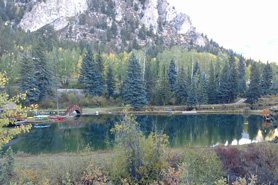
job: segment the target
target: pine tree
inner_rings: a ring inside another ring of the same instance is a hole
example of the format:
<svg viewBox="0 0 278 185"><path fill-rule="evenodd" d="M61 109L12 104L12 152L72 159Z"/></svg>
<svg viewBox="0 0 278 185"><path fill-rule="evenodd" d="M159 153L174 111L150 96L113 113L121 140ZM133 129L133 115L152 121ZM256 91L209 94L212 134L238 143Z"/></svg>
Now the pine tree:
<svg viewBox="0 0 278 185"><path fill-rule="evenodd" d="M176 104L184 104L186 103L187 95L187 87L185 79L186 79L185 72L184 68L182 67L177 77L177 80L175 86L174 91L176 98Z"/></svg>
<svg viewBox="0 0 278 185"><path fill-rule="evenodd" d="M39 93L38 100L41 100L51 92L52 80L52 72L50 69L47 59L46 55L46 51L44 43L41 37L39 37L37 45L36 44L33 50L33 60L35 67L35 77L36 81L35 85L37 93Z"/></svg>
<svg viewBox="0 0 278 185"><path fill-rule="evenodd" d="M228 103L229 99L229 97L230 93L229 95L230 90L229 85L230 85L229 80L229 67L227 62L225 62L225 64L220 75L219 83L218 96L219 103Z"/></svg>
<svg viewBox="0 0 278 185"><path fill-rule="evenodd" d="M106 95L107 99L111 98L109 97L114 95L115 87L115 81L113 73L113 68L111 62L108 67L107 75L106 77L107 81L106 79L107 89L107 97Z"/></svg>
<svg viewBox="0 0 278 185"><path fill-rule="evenodd" d="M229 78L228 83L229 83L228 87L229 95L228 103L233 102L236 98L238 94L238 70L236 68L236 64L234 60L234 57L231 58L233 58L232 62L230 61Z"/></svg>
<svg viewBox="0 0 278 185"><path fill-rule="evenodd" d="M187 102L187 106L188 108L192 108L196 106L198 102L197 95L197 93L196 80L194 76L191 81L191 85L188 93Z"/></svg>
<svg viewBox="0 0 278 185"><path fill-rule="evenodd" d="M19 89L21 93L26 93L26 96L25 103L33 103L38 101L39 99L39 92L37 87L36 87L35 68L33 61L29 55L28 51L24 51L22 55L22 57L20 61L19 72L19 78L20 76L19 83Z"/></svg>
<svg viewBox="0 0 278 185"><path fill-rule="evenodd" d="M101 89L99 90L103 91L104 89L105 82L104 73L104 63L103 58L102 58L100 49L99 48L96 56L96 60L98 68L100 75L100 85L101 87L100 86Z"/></svg>
<svg viewBox="0 0 278 185"><path fill-rule="evenodd" d="M272 81L273 75L271 67L269 63L267 62L268 63L264 66L262 74L261 85L262 95L265 95L270 94L270 89L272 85Z"/></svg>
<svg viewBox="0 0 278 185"><path fill-rule="evenodd" d="M149 102L153 99L154 95L155 88L154 75L151 69L151 65L149 61L146 63L145 70L145 82L146 90L147 98Z"/></svg>
<svg viewBox="0 0 278 185"><path fill-rule="evenodd" d="M193 76L200 75L201 73L199 65L199 62L197 61L196 60L193 72Z"/></svg>
<svg viewBox="0 0 278 185"><path fill-rule="evenodd" d="M91 46L88 43L87 48L87 50L84 57L81 68L81 73L79 79L79 83L82 83L86 93L86 95L90 94L91 95L94 97L95 96L101 96L102 94L103 89L101 85L101 75L99 71L99 67L95 61L94 60L94 59Z"/></svg>
<svg viewBox="0 0 278 185"><path fill-rule="evenodd" d="M117 32L118 32L116 23L115 22L114 20L112 23L111 29L111 33L112 31L113 36L117 36Z"/></svg>
<svg viewBox="0 0 278 185"><path fill-rule="evenodd" d="M135 56L133 52L131 56L129 59L129 63L127 68L127 72L124 80L123 89L123 93L124 103L126 104L130 104L135 110L139 110L143 108L144 106L148 104L147 98L146 96L146 92L143 86L142 73L140 64L138 60Z"/></svg>
<svg viewBox="0 0 278 185"><path fill-rule="evenodd" d="M260 81L261 83L260 71L256 63L254 62L251 67L250 82L246 97L247 97L247 102L252 104L257 102L261 95L261 90Z"/></svg>
<svg viewBox="0 0 278 185"><path fill-rule="evenodd" d="M174 88L176 81L177 74L176 67L174 61L174 59L172 59L170 64L168 73L169 85L171 92L175 91L174 90Z"/></svg>
<svg viewBox="0 0 278 185"><path fill-rule="evenodd" d="M243 96L245 94L247 86L246 88L246 85L245 77L246 71L245 73L246 69L245 64L243 57L241 55L238 66L239 82L239 90L238 90L240 95Z"/></svg>
<svg viewBox="0 0 278 185"><path fill-rule="evenodd" d="M207 89L208 95L208 102L209 104L213 104L217 103L217 94L216 81L215 76L214 67L211 61L209 72L208 91Z"/></svg>
<svg viewBox="0 0 278 185"><path fill-rule="evenodd" d="M199 83L197 85L197 98L199 106L202 104L207 104L208 100L207 89L207 84L206 80L205 75L206 74L202 73L199 78Z"/></svg>

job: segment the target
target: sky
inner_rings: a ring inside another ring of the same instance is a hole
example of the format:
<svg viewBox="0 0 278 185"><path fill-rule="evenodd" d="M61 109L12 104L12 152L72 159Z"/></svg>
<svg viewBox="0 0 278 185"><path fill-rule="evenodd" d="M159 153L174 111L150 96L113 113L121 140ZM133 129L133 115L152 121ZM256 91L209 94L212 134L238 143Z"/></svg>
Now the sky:
<svg viewBox="0 0 278 185"><path fill-rule="evenodd" d="M200 0L169 0L175 7L179 11L183 12L190 16L193 24L196 28L198 32L206 34L210 40L212 39L225 48L230 49L242 54L247 58L252 58L256 60L260 60L263 62L269 61L278 63L278 0Z"/></svg>

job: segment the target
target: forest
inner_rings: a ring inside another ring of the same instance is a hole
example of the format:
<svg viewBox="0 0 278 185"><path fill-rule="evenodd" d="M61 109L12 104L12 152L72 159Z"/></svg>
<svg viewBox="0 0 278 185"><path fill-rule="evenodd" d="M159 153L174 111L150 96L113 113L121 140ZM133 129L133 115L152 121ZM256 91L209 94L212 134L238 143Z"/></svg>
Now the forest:
<svg viewBox="0 0 278 185"><path fill-rule="evenodd" d="M213 41L208 45L202 48L182 48L174 45L170 48L147 44L138 48L127 51L119 49L115 46L107 46L100 42L95 43L63 41L59 40L52 26L46 26L33 33L26 33L18 28L14 29L1 21L0 72L5 73L9 81L6 86L6 91L11 97L19 93L27 93L27 98L24 103L29 104L37 103L43 108L55 108L55 88L62 89L83 89L81 95L77 96L72 93L67 94L61 93L61 105L65 107L69 104L79 104L83 106L109 106L131 104L136 110L148 105L186 105L189 110L203 104L217 104L232 103L239 97L245 97L249 103L254 104L263 95L272 95L276 94L278 78L277 73L278 69L276 63L264 63L250 59L246 59L242 56L231 51L221 48Z"/></svg>

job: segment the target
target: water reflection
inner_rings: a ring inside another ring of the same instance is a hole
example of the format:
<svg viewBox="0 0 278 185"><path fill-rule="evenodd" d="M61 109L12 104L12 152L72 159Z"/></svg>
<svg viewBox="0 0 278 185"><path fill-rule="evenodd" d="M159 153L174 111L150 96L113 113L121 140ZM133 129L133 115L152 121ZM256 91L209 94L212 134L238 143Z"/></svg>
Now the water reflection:
<svg viewBox="0 0 278 185"><path fill-rule="evenodd" d="M219 144L230 145L237 145L265 141L273 140L275 136L278 136L278 130L270 125L264 122L262 117L252 115L246 118L240 115L199 115L163 116L156 116L144 115L136 117L140 125L140 129L147 135L156 128L158 131L162 131L169 136L170 147L199 146L215 146ZM104 150L113 148L114 134L109 131L114 127L115 123L121 120L121 116L109 115L102 115L100 116L84 117L78 118L74 121L66 121L53 124L50 128L42 129L37 129L33 128L29 133L20 135L14 142L10 142L14 151L21 151L34 154L44 153L77 152L83 150L88 144L95 150Z"/></svg>

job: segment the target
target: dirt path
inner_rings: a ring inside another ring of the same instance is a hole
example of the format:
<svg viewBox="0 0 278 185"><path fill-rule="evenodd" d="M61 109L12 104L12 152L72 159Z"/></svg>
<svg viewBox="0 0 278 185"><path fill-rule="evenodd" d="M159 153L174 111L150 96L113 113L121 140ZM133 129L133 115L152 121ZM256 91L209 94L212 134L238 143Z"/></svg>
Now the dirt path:
<svg viewBox="0 0 278 185"><path fill-rule="evenodd" d="M233 104L239 104L243 103L248 99L245 98L243 98L238 101L234 103L230 103Z"/></svg>

